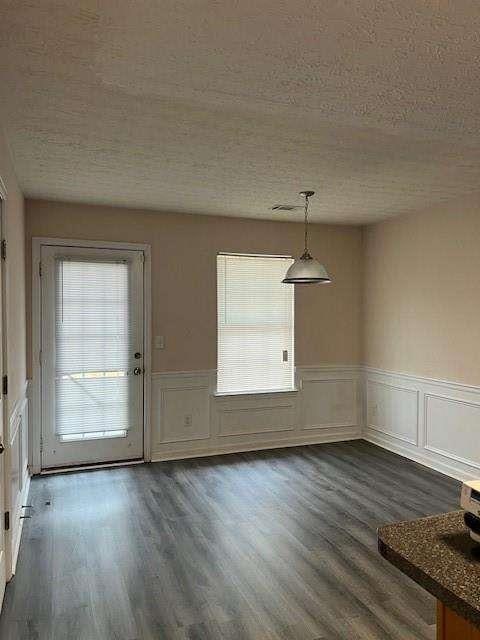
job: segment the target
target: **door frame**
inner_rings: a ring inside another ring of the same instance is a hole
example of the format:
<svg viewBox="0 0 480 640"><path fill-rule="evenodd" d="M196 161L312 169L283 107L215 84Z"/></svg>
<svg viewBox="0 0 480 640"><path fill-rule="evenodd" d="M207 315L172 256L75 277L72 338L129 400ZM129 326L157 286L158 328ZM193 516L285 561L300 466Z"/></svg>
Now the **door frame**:
<svg viewBox="0 0 480 640"><path fill-rule="evenodd" d="M11 489L10 432L10 409L7 394L2 400L3 441L4 448L3 479L3 512L11 511ZM1 267L0 287L1 291L1 307L0 311L1 317L0 346L2 354L2 364L0 372L2 376L8 376L8 368L6 342L7 338L7 319L6 306L7 302L6 287L6 262L0 255ZM0 512L1 519L0 524L1 529L0 534L4 536L5 572L5 577L7 584L12 577L13 558L12 537L12 526L7 531L4 527L4 513ZM6 241L6 214L7 190L3 180L0 175L0 242ZM2 608L3 600L0 593L0 612Z"/></svg>
<svg viewBox="0 0 480 640"><path fill-rule="evenodd" d="M42 471L41 464L42 401L41 384L42 369L41 364L41 277L40 273L41 251L42 246L57 246L120 250L133 250L142 251L144 255L144 268L143 273L144 283L144 384L143 421L144 461L148 463L151 459L151 354L151 246L146 244L119 242L42 237L32 237L32 346L31 350L32 366L31 410L29 463L33 474L38 474ZM95 466L108 466L109 463L103 463Z"/></svg>

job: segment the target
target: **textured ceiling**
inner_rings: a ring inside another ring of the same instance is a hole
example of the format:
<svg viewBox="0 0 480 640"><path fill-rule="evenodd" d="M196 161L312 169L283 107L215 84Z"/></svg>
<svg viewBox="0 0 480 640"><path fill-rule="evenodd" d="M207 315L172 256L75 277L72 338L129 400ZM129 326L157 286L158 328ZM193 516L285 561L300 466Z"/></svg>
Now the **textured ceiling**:
<svg viewBox="0 0 480 640"><path fill-rule="evenodd" d="M478 0L435 1L299 0L140 0L125 2L114 0L0 0L0 72L2 117L22 187L29 196L198 213L297 219L300 213L278 214L268 210L275 202L295 202L298 190L311 187L319 192L310 209L316 221L366 223L480 191L480 12Z"/></svg>

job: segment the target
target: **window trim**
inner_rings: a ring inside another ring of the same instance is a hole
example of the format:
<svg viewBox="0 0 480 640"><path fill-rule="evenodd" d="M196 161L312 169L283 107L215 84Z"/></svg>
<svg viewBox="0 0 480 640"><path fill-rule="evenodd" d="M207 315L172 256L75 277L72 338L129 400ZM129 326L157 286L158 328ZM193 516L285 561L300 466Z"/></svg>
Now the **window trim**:
<svg viewBox="0 0 480 640"><path fill-rule="evenodd" d="M246 396L271 395L298 393L301 389L297 386L285 389L279 389L252 391L234 391L224 392L214 391L212 395L219 398L226 397Z"/></svg>

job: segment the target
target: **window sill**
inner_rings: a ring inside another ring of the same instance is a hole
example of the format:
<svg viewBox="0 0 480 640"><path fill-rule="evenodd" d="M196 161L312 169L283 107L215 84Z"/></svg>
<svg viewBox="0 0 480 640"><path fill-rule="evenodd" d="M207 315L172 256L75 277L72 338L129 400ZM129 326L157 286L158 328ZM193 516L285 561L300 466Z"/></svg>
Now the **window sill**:
<svg viewBox="0 0 480 640"><path fill-rule="evenodd" d="M213 394L214 397L227 397L248 396L269 395L276 394L274 395L283 394L295 393L299 392L299 387L291 387L293 388L285 389L259 390L260 391L239 391L235 392L233 391L223 392L215 391Z"/></svg>

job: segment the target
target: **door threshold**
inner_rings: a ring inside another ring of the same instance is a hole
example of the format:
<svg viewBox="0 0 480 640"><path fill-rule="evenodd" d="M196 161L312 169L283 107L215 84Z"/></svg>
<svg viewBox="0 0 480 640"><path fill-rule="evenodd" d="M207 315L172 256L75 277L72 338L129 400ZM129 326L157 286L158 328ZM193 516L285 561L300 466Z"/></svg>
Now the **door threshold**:
<svg viewBox="0 0 480 640"><path fill-rule="evenodd" d="M46 475L83 471L103 469L124 466L128 466L142 464L146 461L143 459L136 459L112 462L107 462L94 464L88 463L81 465L43 469L40 471L40 475Z"/></svg>

